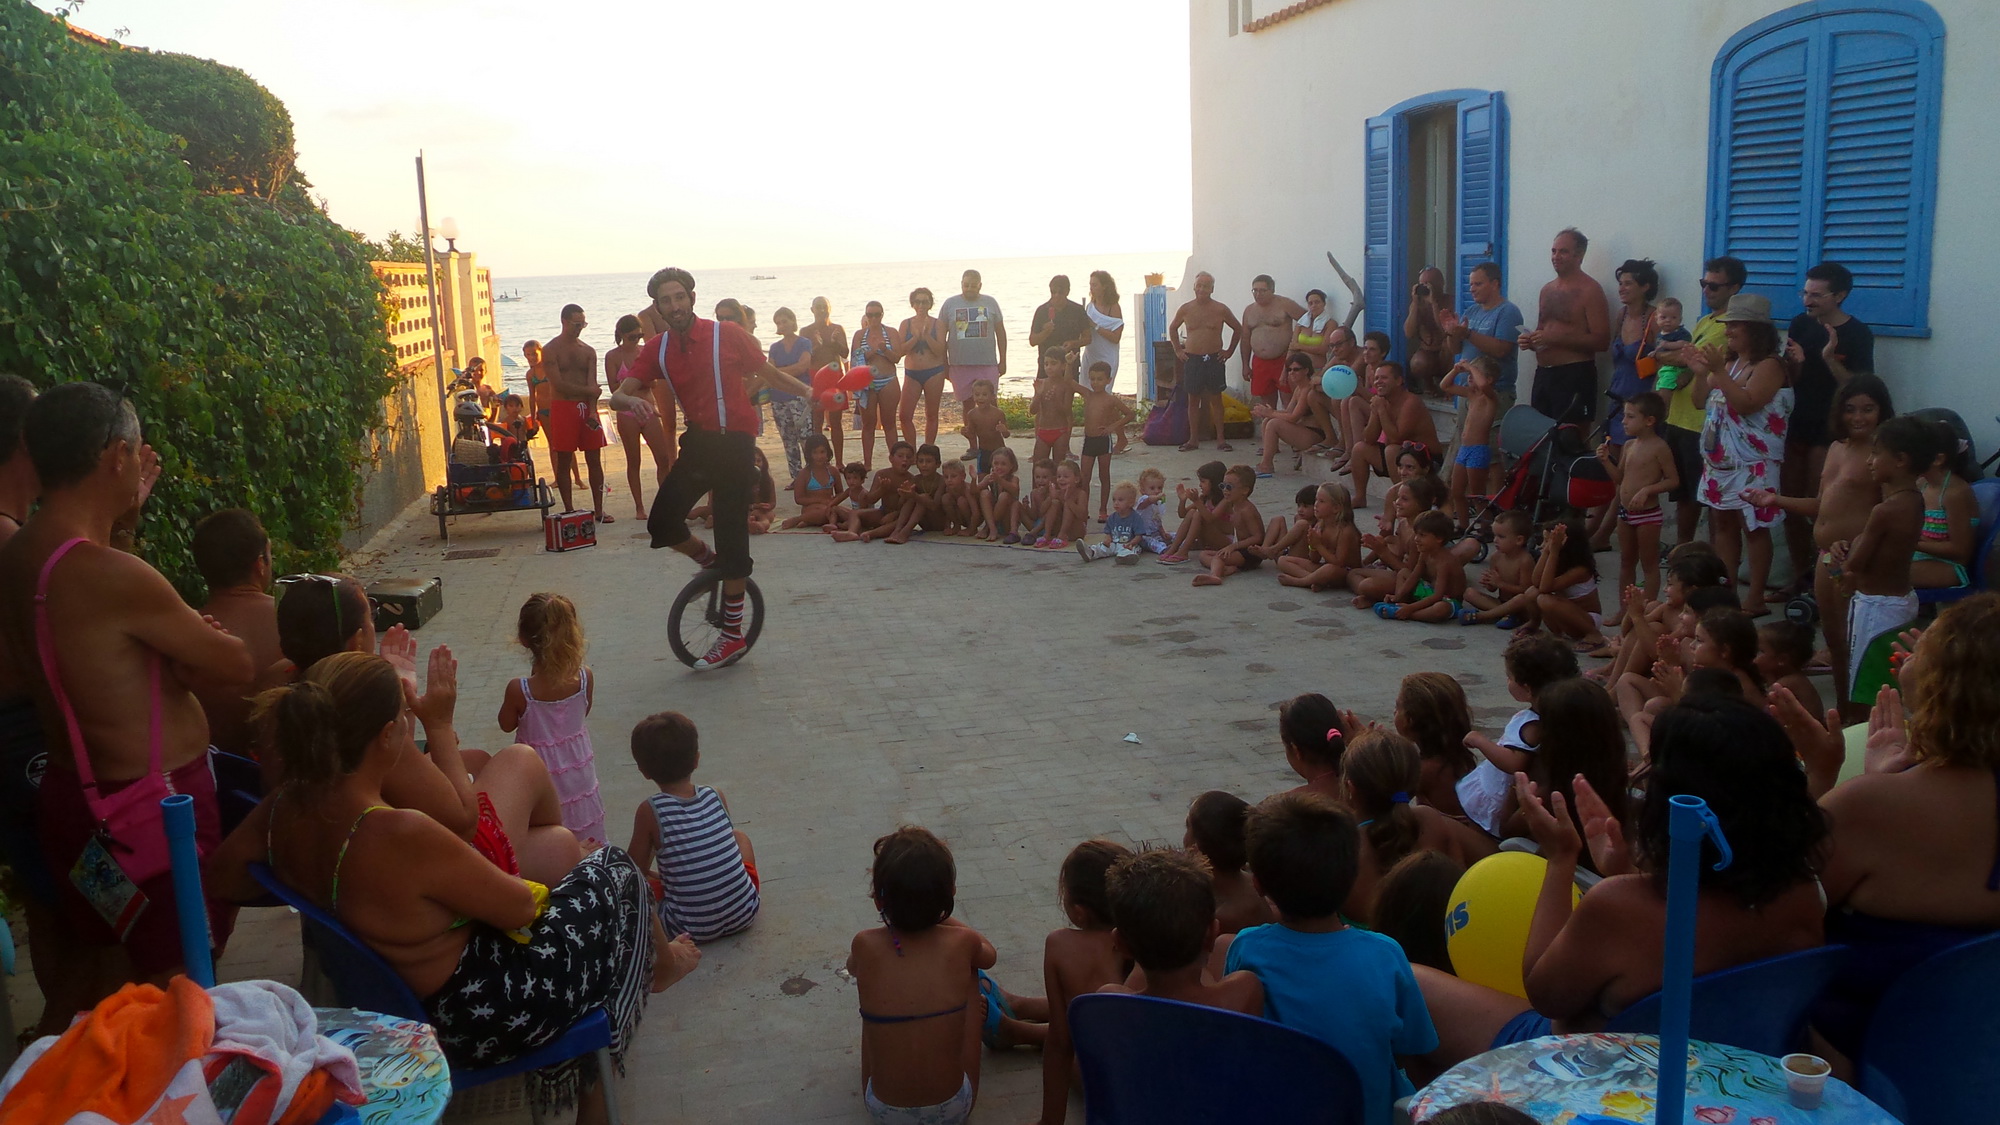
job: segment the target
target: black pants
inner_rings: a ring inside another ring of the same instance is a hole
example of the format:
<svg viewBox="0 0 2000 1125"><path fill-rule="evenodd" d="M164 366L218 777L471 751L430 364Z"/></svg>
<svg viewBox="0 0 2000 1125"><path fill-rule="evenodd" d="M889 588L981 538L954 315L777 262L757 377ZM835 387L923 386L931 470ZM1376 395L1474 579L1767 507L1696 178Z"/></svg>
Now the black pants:
<svg viewBox="0 0 2000 1125"><path fill-rule="evenodd" d="M1598 371L1595 361L1579 361L1573 363L1537 367L1534 376L1530 404L1539 412L1559 422L1589 422L1595 415L1596 400L1600 396L1597 385Z"/></svg>
<svg viewBox="0 0 2000 1125"><path fill-rule="evenodd" d="M747 522L754 474L754 438L750 434L689 429L680 438L679 455L650 508L648 524L652 548L675 547L692 537L685 518L702 495L712 493L711 508L714 524L715 569L728 579L748 578L752 571Z"/></svg>

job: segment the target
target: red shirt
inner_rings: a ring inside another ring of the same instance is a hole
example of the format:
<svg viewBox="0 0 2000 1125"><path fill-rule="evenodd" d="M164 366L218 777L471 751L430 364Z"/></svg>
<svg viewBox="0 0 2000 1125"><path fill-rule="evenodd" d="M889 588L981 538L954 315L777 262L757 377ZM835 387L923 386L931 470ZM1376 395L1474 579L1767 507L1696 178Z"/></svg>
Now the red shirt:
<svg viewBox="0 0 2000 1125"><path fill-rule="evenodd" d="M762 348L752 336L736 324L697 318L688 333L667 332L648 341L620 374L620 378L634 378L648 384L663 378L668 382L689 428L755 434L758 420L743 381L769 362Z"/></svg>

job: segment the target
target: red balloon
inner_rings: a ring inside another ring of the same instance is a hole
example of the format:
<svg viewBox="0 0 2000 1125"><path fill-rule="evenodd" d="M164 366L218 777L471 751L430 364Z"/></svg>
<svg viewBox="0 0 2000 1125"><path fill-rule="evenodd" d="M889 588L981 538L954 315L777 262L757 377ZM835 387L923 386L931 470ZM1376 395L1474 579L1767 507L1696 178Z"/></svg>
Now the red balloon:
<svg viewBox="0 0 2000 1125"><path fill-rule="evenodd" d="M857 365L849 368L838 384L841 390L852 391L858 391L868 388L873 381L874 376L871 368L865 365Z"/></svg>

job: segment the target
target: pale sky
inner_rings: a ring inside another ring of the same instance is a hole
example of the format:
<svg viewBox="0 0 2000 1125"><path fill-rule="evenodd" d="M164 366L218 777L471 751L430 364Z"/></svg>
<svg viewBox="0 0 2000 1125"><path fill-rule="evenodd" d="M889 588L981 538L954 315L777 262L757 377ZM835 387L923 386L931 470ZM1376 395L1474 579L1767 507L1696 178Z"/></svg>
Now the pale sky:
<svg viewBox="0 0 2000 1125"><path fill-rule="evenodd" d="M1177 249L1190 246L1187 8L1169 0L611 0L572 4L510 0L87 0L71 17L80 26L136 46L208 57L244 69L287 104L295 124L299 165L338 222L371 235L418 227L412 157L425 150L432 223L454 216L465 248L503 276L640 270L666 258L711 268Z"/></svg>

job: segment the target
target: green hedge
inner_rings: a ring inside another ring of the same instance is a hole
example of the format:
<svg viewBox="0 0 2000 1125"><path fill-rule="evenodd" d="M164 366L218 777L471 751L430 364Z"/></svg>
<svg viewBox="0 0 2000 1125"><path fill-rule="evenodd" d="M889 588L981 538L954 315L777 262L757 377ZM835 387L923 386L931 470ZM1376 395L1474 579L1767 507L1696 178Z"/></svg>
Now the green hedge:
<svg viewBox="0 0 2000 1125"><path fill-rule="evenodd" d="M115 92L139 118L160 131L180 137L198 191L245 193L272 200L292 178L295 166L293 122L281 101L239 69L186 55L130 49L104 51Z"/></svg>
<svg viewBox="0 0 2000 1125"><path fill-rule="evenodd" d="M22 0L0 0L0 367L44 386L82 378L106 382L130 395L165 468L140 534L143 552L191 598L201 591L187 548L193 524L211 511L239 505L257 512L270 530L283 568L329 566L337 559L340 533L353 513L367 434L379 421L395 364L386 331L385 296L358 241L310 204L295 179L269 200L246 194L203 194L178 139L150 127L115 93L105 50L72 42L60 23ZM233 84L219 81L203 87L219 99Z"/></svg>

